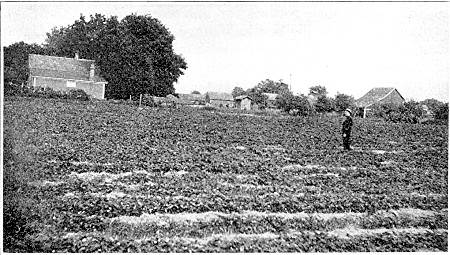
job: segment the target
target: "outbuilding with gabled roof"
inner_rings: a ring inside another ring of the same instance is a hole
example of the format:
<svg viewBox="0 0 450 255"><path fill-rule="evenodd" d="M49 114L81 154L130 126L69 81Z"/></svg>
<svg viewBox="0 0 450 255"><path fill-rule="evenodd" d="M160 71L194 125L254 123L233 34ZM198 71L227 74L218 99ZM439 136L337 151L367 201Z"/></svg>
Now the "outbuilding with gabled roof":
<svg viewBox="0 0 450 255"><path fill-rule="evenodd" d="M228 93L214 92L207 92L205 97L206 103L207 103L213 106L220 107L230 107L228 108L234 107L234 99L232 95Z"/></svg>
<svg viewBox="0 0 450 255"><path fill-rule="evenodd" d="M29 72L28 85L35 87L46 87L51 88L56 91L67 91L71 89L82 89L90 96L97 99L105 99L105 86L108 82L103 78L98 75L98 69L96 71L95 60L79 59L77 53L74 58L70 58L50 56L33 54L29 54L28 60Z"/></svg>
<svg viewBox="0 0 450 255"><path fill-rule="evenodd" d="M235 103L235 107L242 110L249 110L251 109L251 105L252 99L250 96L246 95L241 95L234 98Z"/></svg>
<svg viewBox="0 0 450 255"><path fill-rule="evenodd" d="M363 117L366 117L368 113L374 105L381 104L402 104L406 101L401 94L400 94L396 88L390 87L380 87L372 89L362 97L356 100L355 103L357 107L363 108L364 112Z"/></svg>

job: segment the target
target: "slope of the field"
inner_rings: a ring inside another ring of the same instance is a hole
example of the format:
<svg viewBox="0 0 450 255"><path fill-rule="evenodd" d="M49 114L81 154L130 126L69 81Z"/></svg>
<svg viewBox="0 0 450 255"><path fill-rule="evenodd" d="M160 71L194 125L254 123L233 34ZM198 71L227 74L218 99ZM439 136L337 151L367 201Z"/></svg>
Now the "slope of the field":
<svg viewBox="0 0 450 255"><path fill-rule="evenodd" d="M104 102L82 102L46 99L16 98L4 102L4 135L12 140L12 159L4 165L6 173L13 172L27 183L19 191L12 188L5 198L10 205L18 199L17 213L26 220L23 242L8 241L5 251L52 252L183 252L292 252L423 251L447 251L448 221L448 126L396 124L354 118L353 139L354 152L342 152L340 132L342 118L304 118L273 116L252 116L187 108L177 109L145 108L140 110L135 107Z"/></svg>

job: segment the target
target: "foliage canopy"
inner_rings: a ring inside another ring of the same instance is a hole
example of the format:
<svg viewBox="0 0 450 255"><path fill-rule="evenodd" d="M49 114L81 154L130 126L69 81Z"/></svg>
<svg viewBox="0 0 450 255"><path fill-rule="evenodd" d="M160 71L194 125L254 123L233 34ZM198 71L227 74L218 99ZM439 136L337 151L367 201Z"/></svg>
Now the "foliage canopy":
<svg viewBox="0 0 450 255"><path fill-rule="evenodd" d="M72 25L65 28L53 29L51 33L46 34L48 46L56 56L72 57L74 52L78 52L82 58L94 59L100 67L100 73L109 83L106 90L107 98L126 98L130 95L147 94L158 96L165 96L175 92L173 84L183 74L183 70L187 69L187 64L181 56L174 53L172 43L175 38L160 21L148 15L139 15L133 14L127 16L119 22L115 16L108 18L100 14L96 14L87 21L83 15Z"/></svg>
<svg viewBox="0 0 450 255"><path fill-rule="evenodd" d="M355 108L355 100L352 96L340 93L338 93L335 97L334 102L335 110L339 112L341 112L348 108L353 109Z"/></svg>
<svg viewBox="0 0 450 255"><path fill-rule="evenodd" d="M125 99L131 95L146 94L158 96L164 96L174 93L174 84L187 68L187 64L181 55L175 55L172 44L175 38L165 26L158 20L148 15L129 15L120 21L114 16L107 18L100 14L90 15L89 21L82 15L73 24L66 27L54 28L47 35L46 43L42 46L21 44L16 44L5 48L5 58L8 64L6 69L8 76L4 79L12 82L25 81L27 74L27 55L33 53L64 57L74 57L75 52L79 54L80 58L87 59L92 59L96 61L96 72L107 80L106 93L107 98ZM13 61L17 57L21 60Z"/></svg>
<svg viewBox="0 0 450 255"><path fill-rule="evenodd" d="M23 42L18 42L4 48L4 84L10 83L19 84L26 83L28 78L28 54L46 54L47 52L45 48L39 45L35 44L27 44Z"/></svg>

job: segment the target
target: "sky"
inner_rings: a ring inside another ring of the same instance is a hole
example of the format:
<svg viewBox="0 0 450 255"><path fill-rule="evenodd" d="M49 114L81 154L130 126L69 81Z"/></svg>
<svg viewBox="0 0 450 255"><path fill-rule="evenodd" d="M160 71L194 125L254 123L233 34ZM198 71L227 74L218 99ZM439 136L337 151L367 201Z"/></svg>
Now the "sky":
<svg viewBox="0 0 450 255"><path fill-rule="evenodd" d="M18 42L42 44L53 27L65 27L75 22L82 14L88 17L96 13L121 19L130 14L149 15L160 20L175 37L173 44L175 53L182 55L189 67L174 85L177 93L189 93L195 90L205 93L209 91L230 92L237 86L248 89L267 79L286 82L295 94L307 94L309 87L318 85L326 87L332 98L337 92L351 95L357 99L375 87L395 87L406 100L420 101L431 97L448 103L450 74L449 35L449 2L303 2L244 2L240 3L222 2L132 2L1 2L1 38L3 47Z"/></svg>

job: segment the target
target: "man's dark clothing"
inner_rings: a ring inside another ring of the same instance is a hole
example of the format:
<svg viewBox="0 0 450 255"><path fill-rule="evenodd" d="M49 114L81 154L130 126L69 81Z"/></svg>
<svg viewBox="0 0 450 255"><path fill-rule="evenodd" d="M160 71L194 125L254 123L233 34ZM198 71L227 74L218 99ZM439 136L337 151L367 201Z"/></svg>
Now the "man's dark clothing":
<svg viewBox="0 0 450 255"><path fill-rule="evenodd" d="M345 150L350 150L350 138L351 130L353 123L352 118L349 116L348 115L343 123L342 131L343 137L343 145Z"/></svg>

